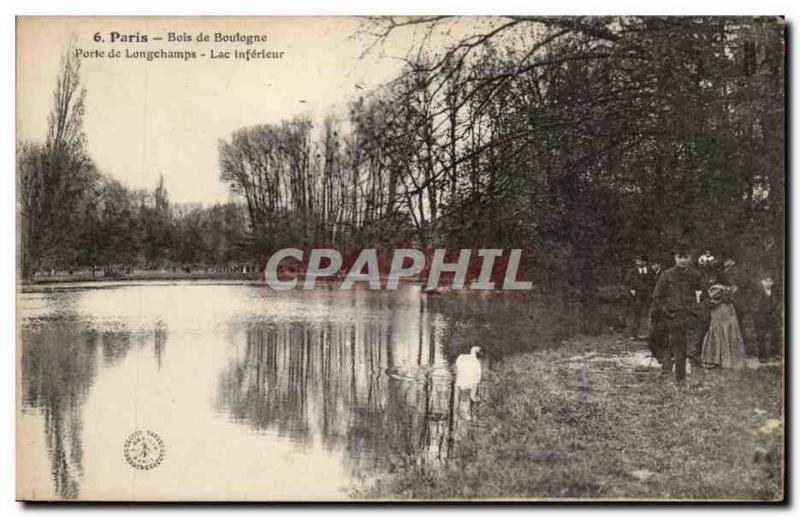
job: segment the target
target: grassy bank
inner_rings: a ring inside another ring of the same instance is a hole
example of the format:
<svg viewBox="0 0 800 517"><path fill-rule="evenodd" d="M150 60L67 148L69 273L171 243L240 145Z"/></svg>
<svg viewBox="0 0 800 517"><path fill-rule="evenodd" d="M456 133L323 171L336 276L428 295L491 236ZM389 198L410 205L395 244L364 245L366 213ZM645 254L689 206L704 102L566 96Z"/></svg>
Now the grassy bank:
<svg viewBox="0 0 800 517"><path fill-rule="evenodd" d="M528 498L693 499L776 500L782 498L782 382L780 368L775 365L735 372L709 371L702 386L677 389L654 368L643 368L644 343L633 343L614 336L572 339L558 349L513 355L494 365L484 378L488 388L477 409L478 426L459 442L446 464L418 465L378 480L357 495L362 497L442 499L461 498Z"/></svg>

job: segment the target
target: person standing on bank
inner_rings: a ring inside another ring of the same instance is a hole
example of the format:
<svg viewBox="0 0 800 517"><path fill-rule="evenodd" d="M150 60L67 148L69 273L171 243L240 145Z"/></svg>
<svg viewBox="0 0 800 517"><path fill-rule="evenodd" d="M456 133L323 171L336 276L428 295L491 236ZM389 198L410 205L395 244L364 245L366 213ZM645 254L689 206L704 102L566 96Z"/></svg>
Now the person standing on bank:
<svg viewBox="0 0 800 517"><path fill-rule="evenodd" d="M675 383L681 385L685 382L687 357L691 363L693 376L699 379L702 374L701 350L700 346L704 333L704 306L700 303L703 289L703 282L699 273L691 267L691 255L687 245L677 245L673 251L675 266L664 271L658 279L653 295L654 310L658 317L664 318L669 348L669 353L664 354L662 364L662 374L672 374L673 360L675 364Z"/></svg>
<svg viewBox="0 0 800 517"><path fill-rule="evenodd" d="M706 283L709 283L711 280L711 273L713 268L716 263L716 259L712 253L710 248L706 248L705 253L698 258L698 270Z"/></svg>
<svg viewBox="0 0 800 517"><path fill-rule="evenodd" d="M754 327L758 349L758 357L760 362L766 362L768 358L780 351L780 334L781 315L780 298L774 286L774 280L771 274L766 273L761 276L761 287L756 295L752 311Z"/></svg>
<svg viewBox="0 0 800 517"><path fill-rule="evenodd" d="M635 266L630 269L627 273L624 280L624 284L630 296L629 300L630 308L630 337L632 340L637 339L641 324L647 313L652 288L651 275L647 265L647 258L642 255L638 255L635 260Z"/></svg>
<svg viewBox="0 0 800 517"><path fill-rule="evenodd" d="M722 270L715 275L715 279L716 283L728 286L731 291L731 300L736 313L742 338L747 340L746 327L746 321L753 296L753 287L751 282L743 273L740 267L734 258L728 255L724 259L722 265Z"/></svg>
<svg viewBox="0 0 800 517"><path fill-rule="evenodd" d="M648 313L648 317L650 324L650 333L648 339L648 346L653 356L659 363L663 363L664 359L664 354L668 353L667 340L667 331L665 318L655 310L655 304L651 301ZM649 262L653 285L657 284L658 280L663 272L660 260L656 259Z"/></svg>
<svg viewBox="0 0 800 517"><path fill-rule="evenodd" d="M741 369L745 367L745 352L743 340L736 311L733 304L733 288L720 280L724 275L717 275L715 280L708 290L708 300L710 307L710 321L708 330L703 340L702 359L706 368Z"/></svg>

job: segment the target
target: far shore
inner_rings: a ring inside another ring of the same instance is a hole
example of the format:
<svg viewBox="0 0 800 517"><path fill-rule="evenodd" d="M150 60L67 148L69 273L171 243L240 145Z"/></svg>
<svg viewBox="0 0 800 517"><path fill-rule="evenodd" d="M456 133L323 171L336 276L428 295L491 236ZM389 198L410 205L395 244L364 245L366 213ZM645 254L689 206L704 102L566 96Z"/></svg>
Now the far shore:
<svg viewBox="0 0 800 517"><path fill-rule="evenodd" d="M240 272L236 271L196 271L192 272L155 270L134 270L134 272L113 277L100 274L93 277L89 271L82 271L71 274L64 272L58 272L51 275L38 275L31 279L19 279L18 288L30 288L74 284L107 285L116 283L123 285L138 281L200 281L241 282L254 283L266 285L263 271ZM463 289L452 289L451 277L443 276L438 287L431 290L427 289L425 276L399 278L399 285L417 285L430 294L442 294L448 292L490 292L488 291L474 291L469 289L469 280ZM624 303L626 299L624 286L617 284L609 284L598 287L594 297L598 303ZM302 284L305 280L305 274L301 272L285 276L281 276L281 280L297 280L297 289L302 289ZM339 277L320 277L315 281L319 285L339 285L343 279ZM384 289L389 276L381 273L380 278L382 289ZM355 283L355 287L367 287L367 282L360 281ZM533 292L545 292L534 284ZM504 292L501 288L492 292Z"/></svg>
<svg viewBox="0 0 800 517"><path fill-rule="evenodd" d="M50 275L37 275L32 279L20 280L19 284L23 286L52 284L98 282L122 282L134 280L245 280L254 281L263 280L263 274L256 272L209 272L201 271L188 273L183 271L134 271L133 273L112 277L107 277L101 274L94 276L87 272L71 274L61 272Z"/></svg>
<svg viewBox="0 0 800 517"><path fill-rule="evenodd" d="M50 275L38 275L32 279L18 281L21 287L61 284L84 283L124 283L132 281L146 281L199 280L240 281L266 283L263 272L232 272L198 271L194 272L176 271L155 271L139 270L132 273L111 277L107 277L101 274L94 276L87 272L82 272L71 274L61 272ZM400 278L400 285L422 285L424 281L420 278ZM322 277L315 280L319 284L337 284L341 282L341 278L331 277ZM281 280L296 280L299 284L305 281L305 275L301 273L281 278ZM381 284L384 285L387 279L387 275L380 275ZM442 286L445 290L450 288L442 280ZM357 282L361 284L365 282Z"/></svg>

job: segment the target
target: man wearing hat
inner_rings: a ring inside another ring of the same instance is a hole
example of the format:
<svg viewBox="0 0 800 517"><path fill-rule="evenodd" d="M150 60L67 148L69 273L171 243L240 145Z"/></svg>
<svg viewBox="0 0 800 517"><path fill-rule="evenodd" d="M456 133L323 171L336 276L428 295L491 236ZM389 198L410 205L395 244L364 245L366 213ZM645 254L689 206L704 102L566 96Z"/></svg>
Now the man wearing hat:
<svg viewBox="0 0 800 517"><path fill-rule="evenodd" d="M761 287L756 294L752 313L758 351L759 362L766 362L769 357L780 352L782 312L779 289L775 287L774 276L768 272L762 272L760 279Z"/></svg>
<svg viewBox="0 0 800 517"><path fill-rule="evenodd" d="M624 285L629 294L630 316L630 321L629 326L631 339L636 339L643 319L647 315L649 302L652 289L652 274L648 267L646 255L637 255L634 266L627 273L624 280Z"/></svg>
<svg viewBox="0 0 800 517"><path fill-rule="evenodd" d="M648 316L650 327L650 333L648 339L648 346L654 358L661 364L664 359L664 355L668 353L667 332L665 317L655 310L655 304L651 301L648 312ZM652 283L656 284L663 272L661 260L657 258L649 260L648 267L652 277Z"/></svg>
<svg viewBox="0 0 800 517"><path fill-rule="evenodd" d="M662 364L662 373L671 374L674 359L676 384L683 384L686 376L686 360L689 359L692 365L693 375L702 375L701 346L705 328L704 305L700 303L704 284L701 276L691 265L691 252L686 244L678 244L673 251L675 266L664 271L660 276L656 284L653 295L654 313L663 320L666 329L669 352L664 354Z"/></svg>

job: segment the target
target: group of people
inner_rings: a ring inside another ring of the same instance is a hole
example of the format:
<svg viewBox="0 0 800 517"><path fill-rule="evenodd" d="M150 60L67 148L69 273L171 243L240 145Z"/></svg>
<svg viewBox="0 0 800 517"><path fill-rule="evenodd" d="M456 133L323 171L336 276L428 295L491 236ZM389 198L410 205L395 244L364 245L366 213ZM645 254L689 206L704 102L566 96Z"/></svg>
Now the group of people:
<svg viewBox="0 0 800 517"><path fill-rule="evenodd" d="M774 276L767 271L759 275L757 285L742 275L733 257L716 258L708 249L694 264L689 246L679 245L673 249L674 266L664 270L659 260L649 260L644 256L636 256L634 267L627 272L624 283L629 295L631 318L631 339L637 339L643 323L649 326L648 345L655 359L661 363L663 373L671 374L675 365L675 379L680 384L686 379L686 359L698 373L710 368L744 368L746 355L743 325L748 313L751 317L760 362L765 362L780 350L781 322L780 294L776 288Z"/></svg>

